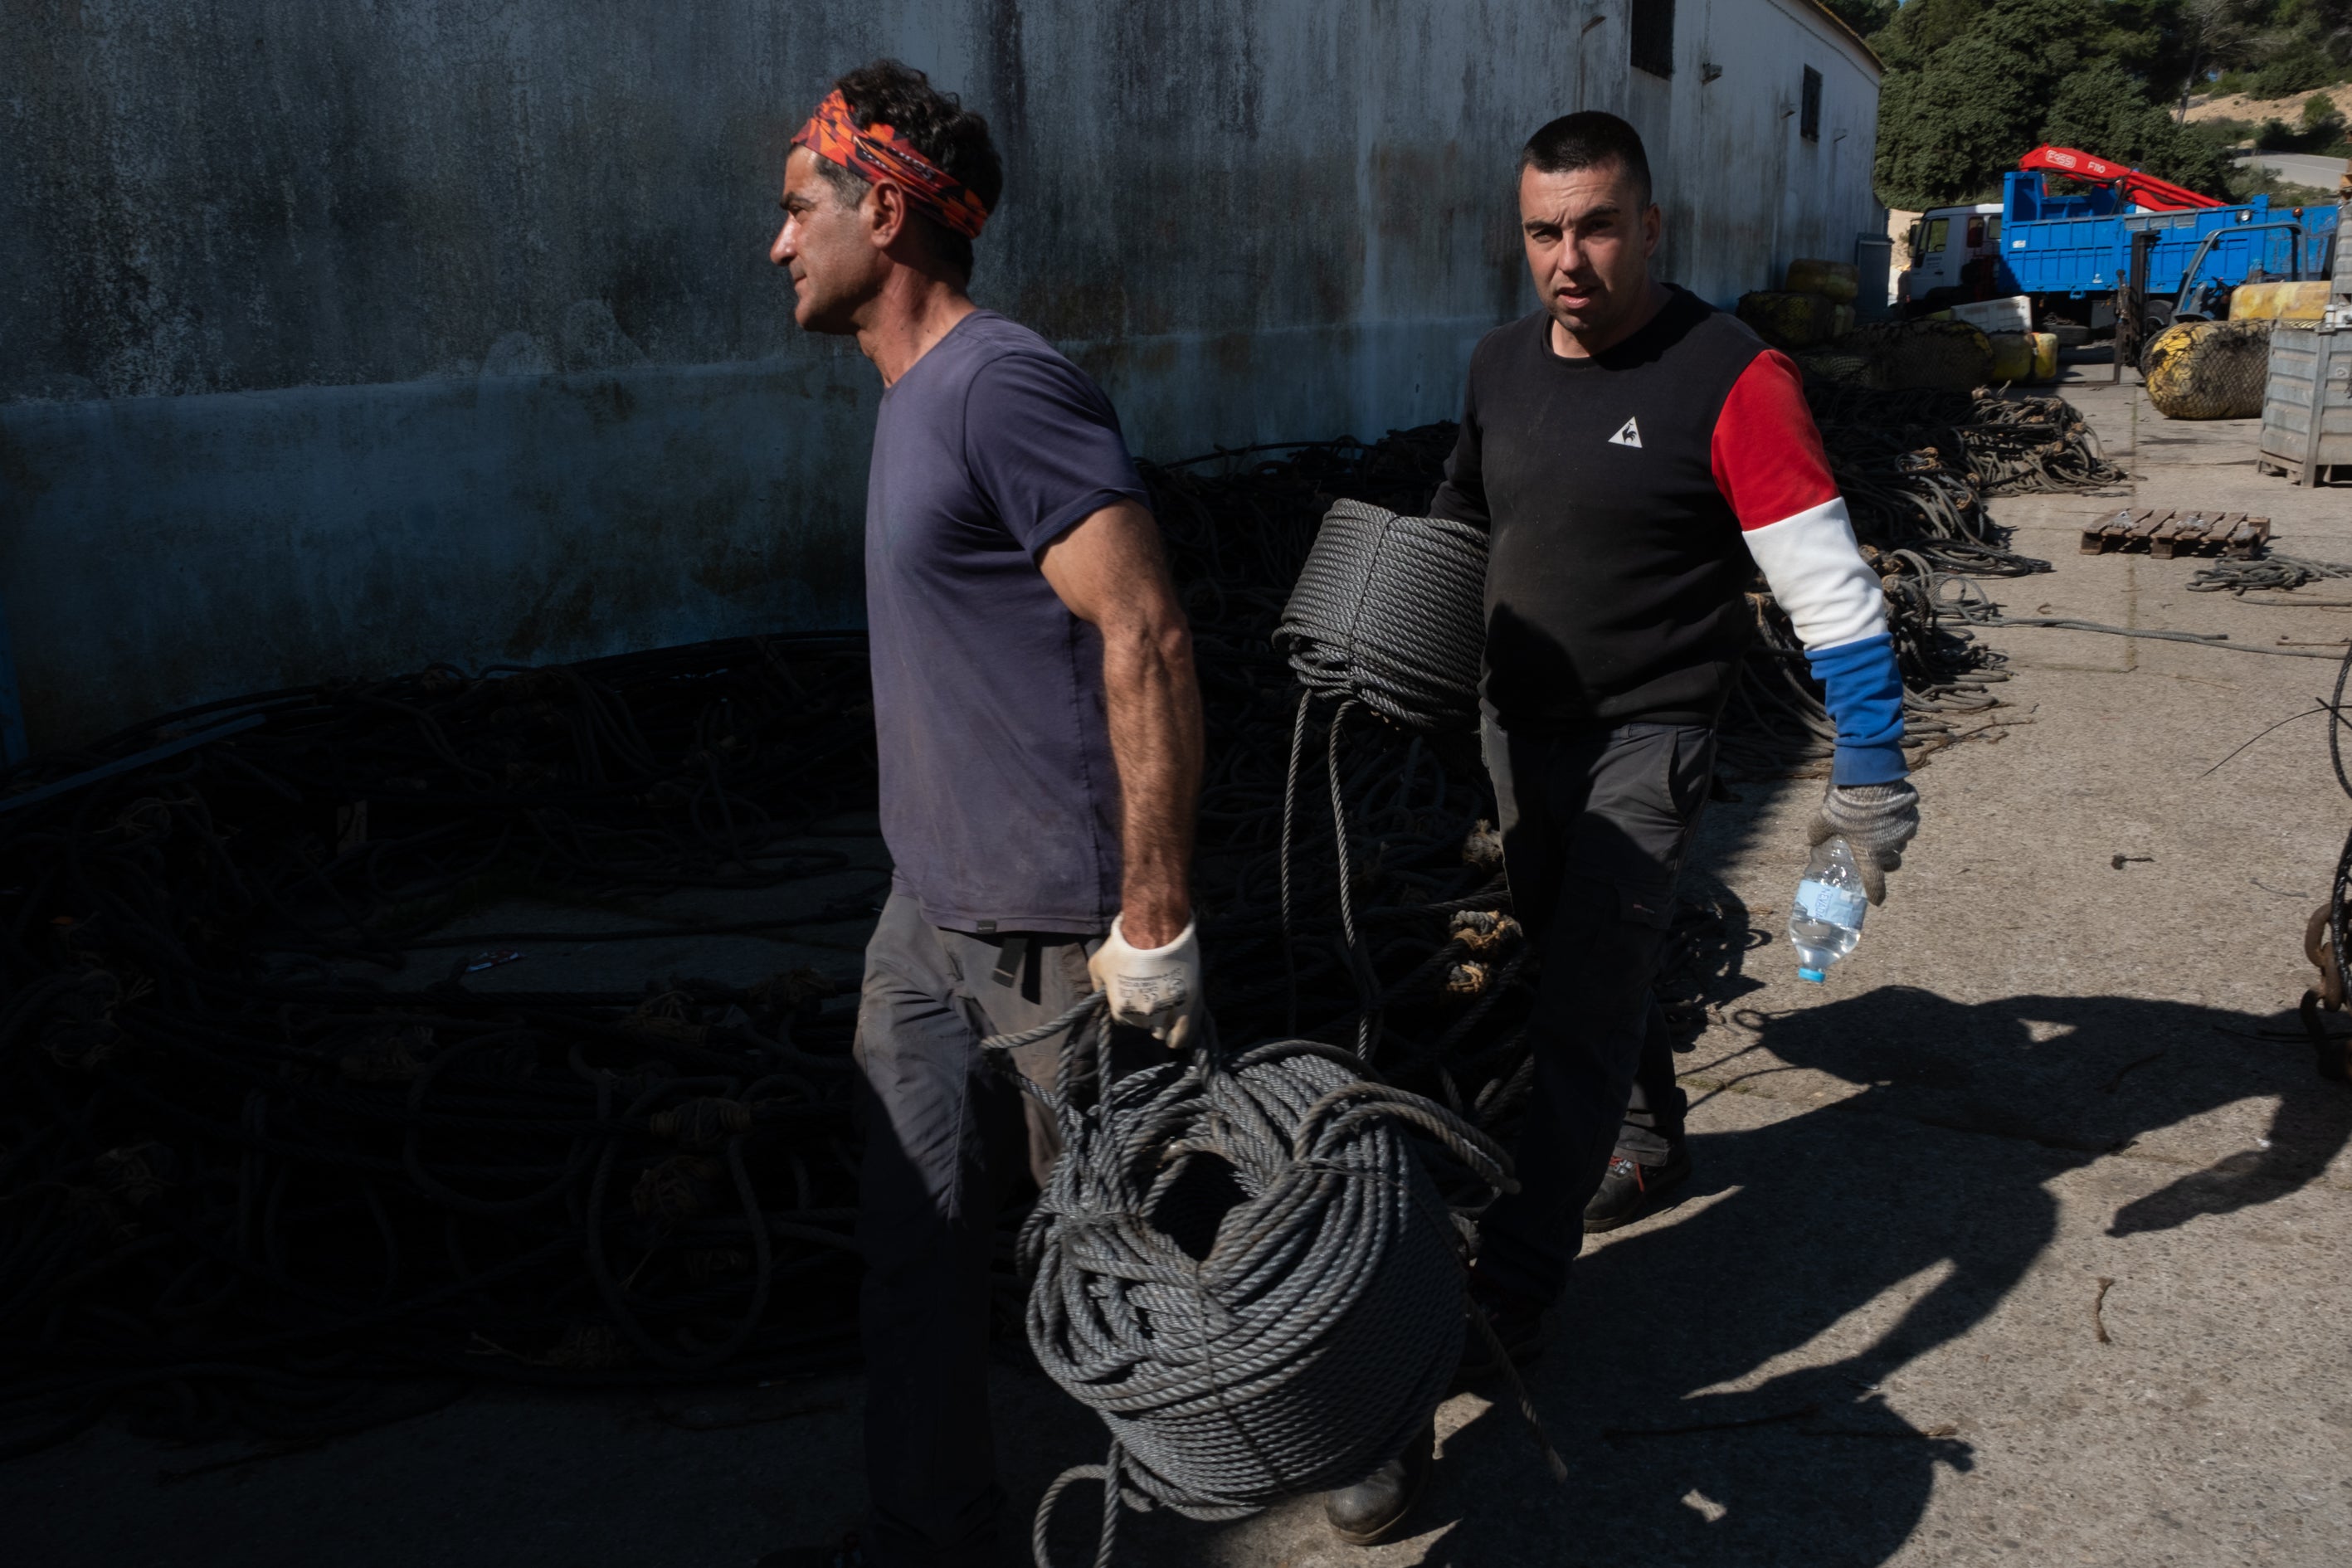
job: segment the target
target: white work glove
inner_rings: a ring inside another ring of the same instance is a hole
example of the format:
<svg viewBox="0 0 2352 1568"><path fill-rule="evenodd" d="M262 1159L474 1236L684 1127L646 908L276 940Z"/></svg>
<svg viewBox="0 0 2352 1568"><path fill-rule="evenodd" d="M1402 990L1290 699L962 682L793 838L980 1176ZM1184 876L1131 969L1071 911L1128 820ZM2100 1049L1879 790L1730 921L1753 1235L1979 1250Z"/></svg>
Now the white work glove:
<svg viewBox="0 0 2352 1568"><path fill-rule="evenodd" d="M1919 830L1918 794L1907 781L1885 784L1830 786L1807 832L1811 844L1817 846L1833 836L1844 838L1853 852L1870 904L1883 904L1885 894L1885 873L1902 866L1902 852Z"/></svg>
<svg viewBox="0 0 2352 1568"><path fill-rule="evenodd" d="M1107 993L1113 1022L1143 1028L1172 1050L1182 1049L1189 1042L1202 1011L1203 997L1197 922L1189 922L1179 937L1163 947L1139 951L1125 941L1120 920L1115 918L1108 939L1088 962L1089 973L1098 989Z"/></svg>

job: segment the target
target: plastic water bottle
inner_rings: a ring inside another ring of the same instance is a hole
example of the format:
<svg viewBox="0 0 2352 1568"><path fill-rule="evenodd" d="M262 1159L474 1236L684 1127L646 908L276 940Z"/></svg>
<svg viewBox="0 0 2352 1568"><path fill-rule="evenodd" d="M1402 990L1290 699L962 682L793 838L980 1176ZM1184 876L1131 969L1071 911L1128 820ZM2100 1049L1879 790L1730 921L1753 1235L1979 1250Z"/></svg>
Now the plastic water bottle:
<svg viewBox="0 0 2352 1568"><path fill-rule="evenodd" d="M1832 837L1816 847L1793 898L1788 932L1798 954L1800 979L1819 984L1832 963L1852 952L1860 940L1868 901L1851 847L1842 837Z"/></svg>

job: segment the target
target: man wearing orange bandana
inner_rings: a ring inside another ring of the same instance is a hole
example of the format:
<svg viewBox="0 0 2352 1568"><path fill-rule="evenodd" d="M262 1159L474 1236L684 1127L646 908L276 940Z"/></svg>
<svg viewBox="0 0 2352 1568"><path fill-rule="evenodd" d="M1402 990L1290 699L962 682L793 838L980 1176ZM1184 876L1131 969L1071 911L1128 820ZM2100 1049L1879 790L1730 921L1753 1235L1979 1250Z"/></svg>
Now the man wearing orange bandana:
<svg viewBox="0 0 2352 1568"><path fill-rule="evenodd" d="M866 575L884 834L895 866L893 889L868 950L857 1026L864 1154L859 1226L870 1510L859 1560L835 1550L774 1556L774 1563L972 1565L999 1563L1001 1509L986 1405L990 1263L1007 1184L1024 1171L1042 1183L1056 1153L1052 1123L982 1061L981 1040L1051 1020L1094 989L1105 990L1128 1049L1178 1046L1205 1024L1188 879L1202 763L1202 718L1190 641L1144 489L1102 390L1041 338L969 298L974 244L1001 194L1002 172L984 121L907 67L883 60L845 76L793 142L771 260L790 271L801 327L856 338L885 384L868 478ZM1016 1056L1033 1080L1053 1081L1055 1042Z"/></svg>

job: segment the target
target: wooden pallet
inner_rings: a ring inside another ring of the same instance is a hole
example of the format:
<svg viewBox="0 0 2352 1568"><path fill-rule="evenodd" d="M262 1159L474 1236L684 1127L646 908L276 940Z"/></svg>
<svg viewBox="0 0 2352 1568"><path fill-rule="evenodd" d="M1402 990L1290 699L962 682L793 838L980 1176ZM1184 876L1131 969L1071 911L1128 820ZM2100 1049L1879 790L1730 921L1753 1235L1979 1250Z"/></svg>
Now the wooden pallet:
<svg viewBox="0 0 2352 1568"><path fill-rule="evenodd" d="M2143 549L2159 559L2182 554L2228 555L2242 559L2255 556L2269 538L2270 519L2219 511L2127 509L2083 531L2079 551L2085 554Z"/></svg>

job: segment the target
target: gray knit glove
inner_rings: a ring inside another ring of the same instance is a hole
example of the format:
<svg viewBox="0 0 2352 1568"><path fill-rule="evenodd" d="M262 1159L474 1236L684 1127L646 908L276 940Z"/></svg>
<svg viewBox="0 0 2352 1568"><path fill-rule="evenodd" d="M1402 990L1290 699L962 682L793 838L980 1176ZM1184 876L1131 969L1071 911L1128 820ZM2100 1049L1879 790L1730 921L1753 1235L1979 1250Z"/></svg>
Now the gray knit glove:
<svg viewBox="0 0 2352 1568"><path fill-rule="evenodd" d="M1843 837L1853 854L1871 904L1885 902L1885 873L1900 868L1903 849L1918 831L1918 794L1908 782L1883 784L1829 786L1808 831L1810 842L1816 847L1832 837Z"/></svg>

